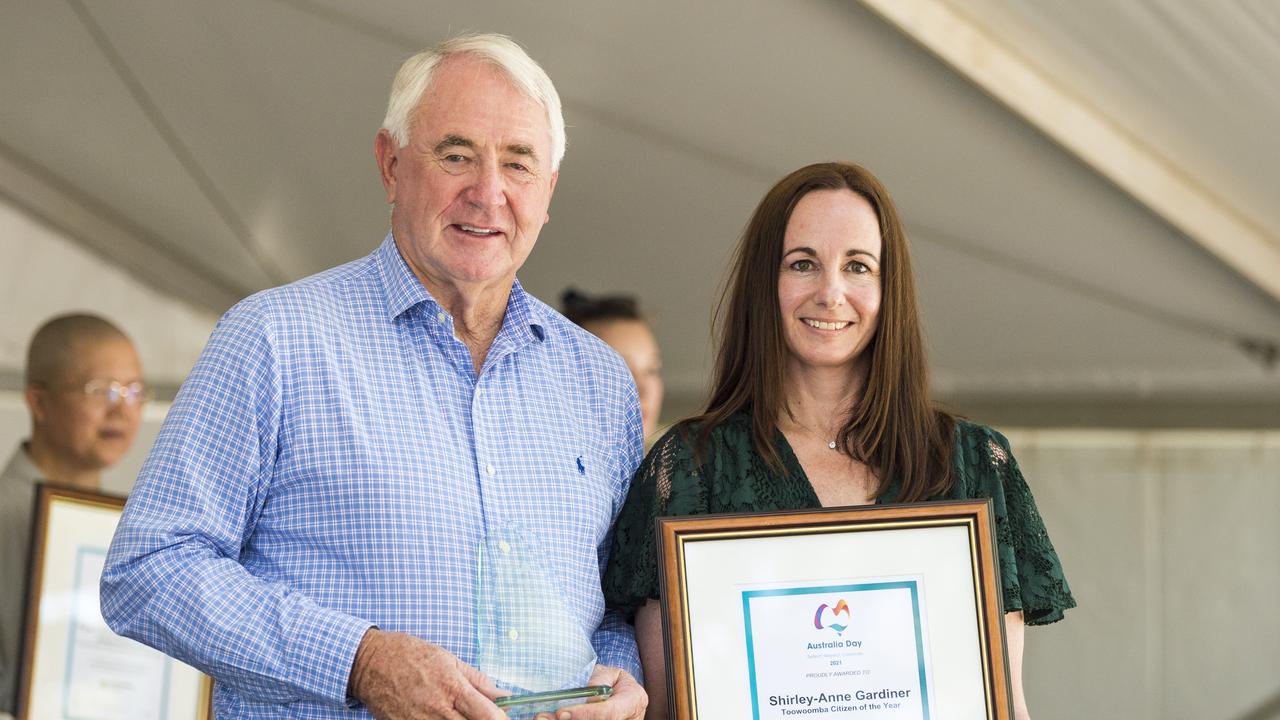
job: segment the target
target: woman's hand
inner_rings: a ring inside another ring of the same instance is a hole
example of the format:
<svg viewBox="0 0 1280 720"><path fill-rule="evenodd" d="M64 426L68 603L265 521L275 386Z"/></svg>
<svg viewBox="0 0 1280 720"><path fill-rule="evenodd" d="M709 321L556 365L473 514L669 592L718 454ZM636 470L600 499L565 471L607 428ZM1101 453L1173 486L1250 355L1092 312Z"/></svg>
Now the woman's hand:
<svg viewBox="0 0 1280 720"><path fill-rule="evenodd" d="M1024 617L1022 611L1018 611L1005 614L1005 624L1006 644L1008 651L1008 663L1010 670L1010 680L1013 702L1014 720L1030 720L1023 688L1022 675L1022 667L1025 627Z"/></svg>
<svg viewBox="0 0 1280 720"><path fill-rule="evenodd" d="M645 677L645 686L649 699L647 720L667 720L669 713L666 677L665 654L661 615L661 606L657 600L649 599L645 605L639 609L635 618L636 636Z"/></svg>

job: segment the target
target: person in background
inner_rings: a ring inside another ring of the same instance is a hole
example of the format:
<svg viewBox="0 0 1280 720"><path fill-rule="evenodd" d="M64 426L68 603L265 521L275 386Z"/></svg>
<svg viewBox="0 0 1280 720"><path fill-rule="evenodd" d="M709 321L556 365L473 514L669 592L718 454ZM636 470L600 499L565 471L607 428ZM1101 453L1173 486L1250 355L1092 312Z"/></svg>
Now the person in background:
<svg viewBox="0 0 1280 720"><path fill-rule="evenodd" d="M141 421L141 407L147 393L137 352L128 337L112 323L92 314L71 314L52 318L37 330L27 350L24 397L31 417L31 436L18 445L0 475L0 718L15 711L23 610L27 589L27 568L36 483L43 481L93 491L99 490L103 471L120 460L131 446Z"/></svg>
<svg viewBox="0 0 1280 720"><path fill-rule="evenodd" d="M396 76L373 151L391 213L389 233L367 257L244 300L225 314L179 393L130 497L107 558L101 584L103 616L114 631L146 643L215 677L214 705L219 718L434 718L503 720L495 701L505 689L535 691L574 685L612 685L611 698L570 708L575 720L639 719L646 706L633 630L618 613L606 612L600 585L613 523L644 450L639 405L626 365L593 337L523 290L516 277L546 223L566 140L560 102L550 78L513 40L501 35L468 35L406 59Z"/></svg>
<svg viewBox="0 0 1280 720"><path fill-rule="evenodd" d="M1025 624L1055 623L1075 603L1030 491L1005 438L993 429L965 421L931 406L924 349L905 230L888 192L868 170L850 163L822 163L801 168L779 181L759 204L739 243L729 284L721 301L717 357L711 395L704 413L676 425L653 445L638 473L615 530L614 546L604 583L609 606L633 613L650 699L649 718L666 718L667 700L654 527L656 516L779 511L890 502L992 498L1016 718L1028 718L1020 674Z"/></svg>
<svg viewBox="0 0 1280 720"><path fill-rule="evenodd" d="M563 314L577 324L603 340L621 355L634 377L639 397L645 437L652 438L658 427L664 394L660 350L652 329L639 312L635 298L621 295L589 296L571 287L562 293L561 306Z"/></svg>

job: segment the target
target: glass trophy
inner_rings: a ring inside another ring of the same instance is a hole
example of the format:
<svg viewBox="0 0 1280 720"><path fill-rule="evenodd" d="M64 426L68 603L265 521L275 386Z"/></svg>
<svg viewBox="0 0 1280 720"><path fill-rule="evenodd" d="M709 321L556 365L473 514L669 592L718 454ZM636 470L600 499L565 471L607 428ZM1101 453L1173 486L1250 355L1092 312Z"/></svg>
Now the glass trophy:
<svg viewBox="0 0 1280 720"><path fill-rule="evenodd" d="M596 663L597 658L589 634L565 606L563 586L546 569L542 560L543 554L526 539L533 536L511 525L498 528L491 527L479 554L475 616L477 624L477 666L501 687L516 693L536 693L585 685ZM530 707L520 710L521 715L547 709Z"/></svg>

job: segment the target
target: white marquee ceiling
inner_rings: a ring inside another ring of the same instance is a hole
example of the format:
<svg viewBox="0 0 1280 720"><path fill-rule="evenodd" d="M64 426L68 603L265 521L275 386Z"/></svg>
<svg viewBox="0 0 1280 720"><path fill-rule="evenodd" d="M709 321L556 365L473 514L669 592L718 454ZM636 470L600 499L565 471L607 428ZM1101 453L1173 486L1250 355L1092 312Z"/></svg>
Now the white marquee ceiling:
<svg viewBox="0 0 1280 720"><path fill-rule="evenodd" d="M463 29L498 31L514 35L547 68L564 96L570 144L548 225L521 277L528 288L551 301L565 285L636 293L657 323L676 412L699 397L709 365L709 313L727 256L753 205L776 178L805 163L830 158L855 159L876 171L895 194L912 235L936 382L945 397L978 414L1028 407L1061 420L1146 406L1132 422L1157 424L1163 408L1199 425L1230 421L1231 407L1274 424L1280 402L1280 371L1265 362L1266 349L1280 342L1280 301L984 91L855 0L722 0L682 3L267 0L90 2L58 0L9 6L0 34L0 194L171 294L218 311L247 293L366 254L386 232L386 209L371 156L391 74L405 55ZM1052 79L1158 150L1274 239L1279 237L1280 127L1280 6L1270 0L1069 3L968 0L945 3Z"/></svg>

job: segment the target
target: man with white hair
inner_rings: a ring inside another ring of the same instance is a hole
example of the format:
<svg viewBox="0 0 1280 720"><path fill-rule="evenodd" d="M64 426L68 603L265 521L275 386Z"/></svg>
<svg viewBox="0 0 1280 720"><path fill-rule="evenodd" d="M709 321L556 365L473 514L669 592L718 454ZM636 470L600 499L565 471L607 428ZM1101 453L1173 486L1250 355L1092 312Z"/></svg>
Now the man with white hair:
<svg viewBox="0 0 1280 720"><path fill-rule="evenodd" d="M248 299L226 313L177 398L122 518L102 577L103 613L111 627L214 675L218 717L504 718L493 700L504 693L586 684L613 686L611 699L567 709L574 719L640 718L646 705L631 627L605 609L599 583L614 519L642 453L642 431L636 392L625 365L608 348L523 291L515 277L545 224L565 145L560 101L543 70L507 37L484 35L457 38L407 60L397 75L374 151L391 210L391 232L372 256Z"/></svg>

